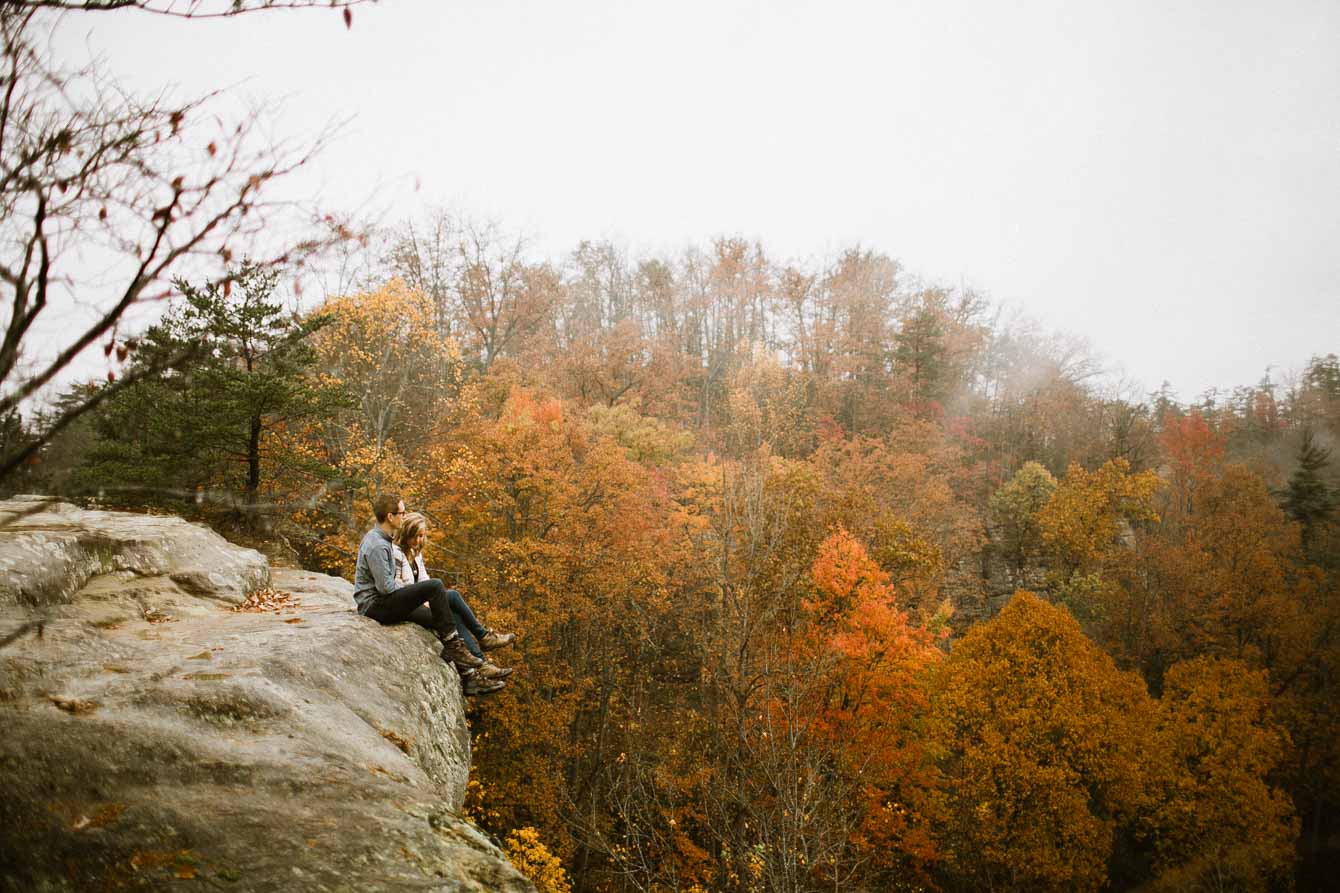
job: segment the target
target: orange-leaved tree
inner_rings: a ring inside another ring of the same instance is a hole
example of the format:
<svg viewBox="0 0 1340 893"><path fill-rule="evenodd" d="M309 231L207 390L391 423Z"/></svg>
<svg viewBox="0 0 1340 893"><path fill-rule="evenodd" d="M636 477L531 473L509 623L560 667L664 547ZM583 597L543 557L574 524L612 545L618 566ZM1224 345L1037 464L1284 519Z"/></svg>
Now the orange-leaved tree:
<svg viewBox="0 0 1340 893"><path fill-rule="evenodd" d="M807 659L805 669L815 675L814 696L798 706L813 719L813 745L818 747L834 780L851 791L852 829L849 835L851 875L860 874L867 883L886 883L925 875L926 867L936 856L927 822L927 802L936 783L936 770L926 751L922 730L927 704L925 670L941 657L930 629L914 626L899 605L888 574L873 561L862 543L841 527L821 543L811 569L813 593L804 603L807 627L794 641ZM818 863L814 873L837 884L847 877ZM821 789L819 798L829 797L829 791Z"/></svg>
<svg viewBox="0 0 1340 893"><path fill-rule="evenodd" d="M1174 523L1156 528L1139 538L1139 553L1128 565L1109 575L1110 609L1098 628L1104 640L1118 655L1141 668L1157 689L1163 668L1179 660L1206 654L1234 657L1268 669L1282 680L1314 657L1326 610L1320 571L1310 566L1301 551L1298 528L1287 519L1261 477L1243 466L1230 463L1219 476L1201 480L1193 507Z"/></svg>
<svg viewBox="0 0 1340 893"><path fill-rule="evenodd" d="M534 825L556 853L585 878L598 871L612 848L606 812L612 764L624 755L644 750L638 713L665 657L659 642L676 638L665 570L677 551L670 537L674 528L663 487L617 440L593 431L584 414L543 393L515 387L494 411L483 405L453 428L449 440L427 455L440 466L427 474L432 485L424 507L444 525L437 548L456 569L484 622L522 632L516 647L504 655L518 670L476 721L477 808L493 831Z"/></svg>
<svg viewBox="0 0 1340 893"><path fill-rule="evenodd" d="M1225 454L1225 438L1211 427L1208 421L1198 412L1194 411L1182 417L1168 417L1159 439L1164 455L1169 485L1166 489L1161 514L1164 525L1176 525L1199 508L1200 499L1208 485L1221 473Z"/></svg>
<svg viewBox="0 0 1340 893"><path fill-rule="evenodd" d="M902 605L916 616L927 618L938 610L942 590L951 588L967 596L977 582L950 558L977 552L985 538L980 520L961 495L974 487L960 450L938 429L926 422L912 421L883 439L861 437L822 445L809 460L823 481L823 521L842 525L868 545L873 559L891 574Z"/></svg>

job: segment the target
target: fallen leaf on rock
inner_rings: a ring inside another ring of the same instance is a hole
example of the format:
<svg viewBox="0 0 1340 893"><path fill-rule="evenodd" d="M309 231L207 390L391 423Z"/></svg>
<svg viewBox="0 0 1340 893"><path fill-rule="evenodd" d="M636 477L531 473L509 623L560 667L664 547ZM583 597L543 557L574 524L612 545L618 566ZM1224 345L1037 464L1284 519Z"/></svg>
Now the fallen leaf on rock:
<svg viewBox="0 0 1340 893"><path fill-rule="evenodd" d="M115 821L127 808L125 804L115 803L111 803L103 807L94 813L90 818L89 825L95 828L103 827Z"/></svg>
<svg viewBox="0 0 1340 893"><path fill-rule="evenodd" d="M115 821L126 809L125 804L113 803L104 806L91 815L80 815L71 825L72 830L82 830L86 828L101 828Z"/></svg>
<svg viewBox="0 0 1340 893"><path fill-rule="evenodd" d="M161 868L173 863L176 857L171 851L150 850L148 851L138 851L132 854L129 860L130 867L136 871L143 869Z"/></svg>
<svg viewBox="0 0 1340 893"><path fill-rule="evenodd" d="M284 620L284 622L289 624L302 623L304 618L297 617Z"/></svg>
<svg viewBox="0 0 1340 893"><path fill-rule="evenodd" d="M407 755L411 754L412 740L406 738L391 730L383 729L379 729L381 736L396 746Z"/></svg>
<svg viewBox="0 0 1340 893"><path fill-rule="evenodd" d="M91 712L98 707L97 702L89 700L76 698L68 698L56 695L49 695L49 700L57 707L62 710L75 715Z"/></svg>
<svg viewBox="0 0 1340 893"><path fill-rule="evenodd" d="M291 592L266 588L251 592L241 604L231 607L231 612L259 613L270 612L279 613L282 609L296 607L299 603Z"/></svg>
<svg viewBox="0 0 1340 893"><path fill-rule="evenodd" d="M142 607L142 616L144 620L152 624L172 622L176 619L169 614L154 608Z"/></svg>
<svg viewBox="0 0 1340 893"><path fill-rule="evenodd" d="M368 764L367 767L370 773L375 775L380 774L394 781L402 783L406 781L405 777L378 765Z"/></svg>

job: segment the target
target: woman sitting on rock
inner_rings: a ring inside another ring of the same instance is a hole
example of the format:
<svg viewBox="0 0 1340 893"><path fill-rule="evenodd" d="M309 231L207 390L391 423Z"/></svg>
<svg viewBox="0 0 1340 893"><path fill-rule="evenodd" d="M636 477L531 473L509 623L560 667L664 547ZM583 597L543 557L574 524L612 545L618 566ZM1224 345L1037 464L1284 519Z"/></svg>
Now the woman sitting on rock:
<svg viewBox="0 0 1340 893"><path fill-rule="evenodd" d="M514 671L510 668L498 667L482 653L510 645L515 638L515 633L501 633L488 629L481 624L458 590L448 588L447 596L457 631L471 653L484 663L475 670L483 679L503 679ZM393 555L397 585L407 586L429 578L423 558L429 527L425 516L415 511L405 515L397 532L393 547Z"/></svg>
<svg viewBox="0 0 1340 893"><path fill-rule="evenodd" d="M384 625L412 621L434 632L442 644L442 659L454 665L460 676L463 693L468 696L487 695L502 689L505 683L502 679L484 679L475 670L485 662L469 650L458 631L444 583L438 578L428 578L409 585L401 585L395 575L394 540L403 519L408 513L401 498L396 493L381 493L371 502L377 524L365 534L360 544L355 570L353 597L359 613Z"/></svg>

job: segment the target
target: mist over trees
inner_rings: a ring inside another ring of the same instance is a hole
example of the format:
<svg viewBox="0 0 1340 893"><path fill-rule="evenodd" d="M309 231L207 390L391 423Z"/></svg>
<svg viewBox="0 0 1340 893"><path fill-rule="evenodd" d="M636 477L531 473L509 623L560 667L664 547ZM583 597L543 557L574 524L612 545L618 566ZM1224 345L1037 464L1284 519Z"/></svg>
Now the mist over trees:
<svg viewBox="0 0 1340 893"><path fill-rule="evenodd" d="M1340 840L1340 732L1336 721L1340 362L1334 354L1309 358L1301 373L1178 402L1169 386L1144 395L1117 387L1081 340L1047 331L972 291L916 281L896 258L857 244L818 261L781 261L759 242L723 235L670 253L636 256L612 241L587 241L547 258L502 225L441 211L377 231L274 198L273 185L309 162L324 136L295 148L267 141L264 111L228 120L215 97L132 96L98 63L66 66L46 46L54 16L161 15L204 19L287 8L334 9L350 28L358 1L22 0L0 4L0 491L39 491L107 506L182 512L294 564L349 576L373 495L393 490L434 522L428 564L521 639L509 687L472 713L475 765L466 809L545 891L1323 889ZM315 265L324 288L297 313L284 289ZM95 376L70 383L70 365L91 351L106 358Z"/></svg>
<svg viewBox="0 0 1340 893"><path fill-rule="evenodd" d="M117 389L5 483L191 513L308 567L349 575L374 494L392 489L435 524L428 564L486 608L494 624L523 631L514 679L472 717L476 762L467 809L550 889L611 890L1157 889L1322 887L1337 822L1336 468L1327 452L1340 430L1340 383L1335 356L1312 358L1299 376L1206 395L1192 404L1114 390L1082 343L1005 314L980 294L916 282L896 260L859 246L812 265L774 261L762 244L724 236L667 256L636 257L611 242L583 242L561 257L541 258L502 227L439 213L344 250L342 284L299 318L280 311L266 268L231 267L222 281L180 282L161 323L141 336L131 370L190 341L197 359ZM5 441L39 438L43 419L9 415ZM97 380L71 388L67 399L85 402L113 386Z"/></svg>

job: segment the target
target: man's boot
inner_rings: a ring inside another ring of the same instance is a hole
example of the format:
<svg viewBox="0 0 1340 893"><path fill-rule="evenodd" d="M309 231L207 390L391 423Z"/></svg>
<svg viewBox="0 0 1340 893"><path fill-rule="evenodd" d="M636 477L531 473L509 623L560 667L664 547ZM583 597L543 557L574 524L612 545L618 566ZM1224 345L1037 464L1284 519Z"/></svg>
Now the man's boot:
<svg viewBox="0 0 1340 893"><path fill-rule="evenodd" d="M478 638L478 643L481 649L485 651L489 651L509 645L515 640L515 633L500 633L490 629L485 631L484 635Z"/></svg>
<svg viewBox="0 0 1340 893"><path fill-rule="evenodd" d="M492 694L502 689L506 685L502 680L483 679L478 670L471 670L462 676L462 690L464 695L471 697Z"/></svg>
<svg viewBox="0 0 1340 893"><path fill-rule="evenodd" d="M486 659L484 664L475 671L479 675L485 679L497 680L506 678L513 672L513 668L507 668L501 667Z"/></svg>
<svg viewBox="0 0 1340 893"><path fill-rule="evenodd" d="M453 663L460 669L473 669L481 666L486 662L472 654L461 636L453 630L448 636L439 638L442 643L442 649L441 656L443 660Z"/></svg>

